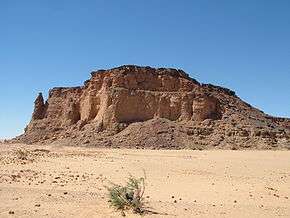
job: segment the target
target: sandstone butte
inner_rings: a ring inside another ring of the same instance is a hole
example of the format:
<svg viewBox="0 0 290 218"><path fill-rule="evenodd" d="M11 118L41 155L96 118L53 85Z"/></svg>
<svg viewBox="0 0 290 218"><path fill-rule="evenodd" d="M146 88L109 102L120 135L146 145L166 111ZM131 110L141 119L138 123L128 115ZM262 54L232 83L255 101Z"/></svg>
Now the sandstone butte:
<svg viewBox="0 0 290 218"><path fill-rule="evenodd" d="M50 89L48 98L45 102L41 92L36 99L32 118L23 135L16 137L14 141L23 142L28 144L35 143L87 146L109 147L116 148L122 147L131 148L164 149L278 149L290 149L290 119L273 117L262 112L243 101L232 90L209 84L202 84L191 78L184 71L175 69L143 67L128 65L106 70L99 70L91 73L91 78L85 82L83 86L68 88L61 87Z"/></svg>

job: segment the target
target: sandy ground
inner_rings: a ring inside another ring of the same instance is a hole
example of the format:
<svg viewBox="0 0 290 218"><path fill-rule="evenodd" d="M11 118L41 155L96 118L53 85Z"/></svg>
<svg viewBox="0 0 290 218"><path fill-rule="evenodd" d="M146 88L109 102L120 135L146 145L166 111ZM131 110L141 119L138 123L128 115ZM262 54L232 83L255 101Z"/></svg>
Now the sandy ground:
<svg viewBox="0 0 290 218"><path fill-rule="evenodd" d="M190 151L184 150L176 151L129 150L123 149L113 150L89 148L12 145L1 144L0 149L0 217L120 217L120 213L109 206L105 185L110 181L118 183L123 183L130 173L136 176L143 176L143 168L147 176L147 185L145 195L148 206L159 214L149 214L144 217L290 217L290 151ZM28 149L28 160L21 160L18 151L22 148ZM126 213L126 217L141 217L135 214Z"/></svg>

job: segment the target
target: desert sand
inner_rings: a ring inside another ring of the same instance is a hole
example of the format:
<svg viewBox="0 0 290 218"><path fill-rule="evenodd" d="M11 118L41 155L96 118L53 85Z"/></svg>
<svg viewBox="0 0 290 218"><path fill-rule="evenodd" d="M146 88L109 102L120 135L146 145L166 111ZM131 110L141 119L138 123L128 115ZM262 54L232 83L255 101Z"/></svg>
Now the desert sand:
<svg viewBox="0 0 290 218"><path fill-rule="evenodd" d="M0 144L0 217L120 217L120 213L109 207L106 187L110 181L117 183L123 183L130 174L139 177L143 176L143 169L146 173L146 186L145 197L147 204L156 214L148 214L144 217L290 217L290 151L229 151L213 150L209 151L171 150L139 150L117 149L104 149L77 147L43 146L16 144ZM27 149L27 160L20 160L19 149ZM126 217L139 217L141 216L127 212Z"/></svg>

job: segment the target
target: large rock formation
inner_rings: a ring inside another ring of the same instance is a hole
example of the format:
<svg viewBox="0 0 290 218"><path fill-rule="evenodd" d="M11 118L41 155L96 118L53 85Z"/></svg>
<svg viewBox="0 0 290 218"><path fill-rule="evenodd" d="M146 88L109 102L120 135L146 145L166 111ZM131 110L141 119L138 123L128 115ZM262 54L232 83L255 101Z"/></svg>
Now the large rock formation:
<svg viewBox="0 0 290 218"><path fill-rule="evenodd" d="M35 101L35 107L31 121L25 130L24 134L16 139L28 143L57 143L71 145L87 145L117 147L158 148L172 148L176 149L183 148L195 149L216 148L237 149L252 148L259 149L290 148L290 120L285 118L275 118L265 114L239 99L234 92L228 89L208 84L202 84L191 78L183 71L174 69L131 66L122 66L108 70L101 70L91 73L92 77L80 87L68 88L54 88L50 90L48 99L45 103L41 93Z"/></svg>

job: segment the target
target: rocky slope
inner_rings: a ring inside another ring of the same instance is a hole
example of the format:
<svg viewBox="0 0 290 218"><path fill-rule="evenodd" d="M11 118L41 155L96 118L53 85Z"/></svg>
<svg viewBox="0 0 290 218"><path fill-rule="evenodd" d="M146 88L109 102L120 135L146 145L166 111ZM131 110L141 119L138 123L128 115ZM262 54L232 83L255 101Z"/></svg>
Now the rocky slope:
<svg viewBox="0 0 290 218"><path fill-rule="evenodd" d="M179 149L183 148L194 149L220 148L225 149L273 149L290 148L290 119L272 117L244 102L231 90L209 84L202 84L191 78L182 70L133 66L128 65L108 70L101 70L91 73L91 78L80 87L66 88L54 88L50 90L48 100L44 101L41 92L35 101L35 106L31 121L25 130L24 134L14 140L29 143L55 143L67 145L82 145L116 147L126 147L160 149Z"/></svg>

